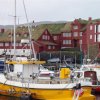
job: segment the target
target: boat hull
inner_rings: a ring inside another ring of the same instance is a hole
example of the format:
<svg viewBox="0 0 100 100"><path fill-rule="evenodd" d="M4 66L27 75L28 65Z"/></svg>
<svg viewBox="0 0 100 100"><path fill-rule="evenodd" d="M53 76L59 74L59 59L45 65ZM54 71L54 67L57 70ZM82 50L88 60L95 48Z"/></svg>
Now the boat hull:
<svg viewBox="0 0 100 100"><path fill-rule="evenodd" d="M12 96L17 97L21 97L23 93L27 94L26 93L31 95L32 97L33 98L43 100L66 100L66 99L68 100L72 100L74 94L74 90L72 89L42 89L44 88L40 89L30 88L31 89L19 87L7 85L8 84L2 84L1 82L0 87L0 93L1 95ZM83 87L84 93L83 95L79 97L79 100L86 100L84 99L89 100L87 99L92 100L96 100L95 97L96 96L91 95L91 87Z"/></svg>

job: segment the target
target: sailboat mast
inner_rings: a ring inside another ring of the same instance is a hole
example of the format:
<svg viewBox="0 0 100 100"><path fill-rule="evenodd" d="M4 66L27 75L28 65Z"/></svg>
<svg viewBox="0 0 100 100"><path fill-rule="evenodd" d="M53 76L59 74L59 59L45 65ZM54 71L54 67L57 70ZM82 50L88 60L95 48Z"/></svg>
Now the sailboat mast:
<svg viewBox="0 0 100 100"><path fill-rule="evenodd" d="M16 0L15 1L15 8L14 21L14 55L15 57L15 53L16 51L15 52L16 48Z"/></svg>
<svg viewBox="0 0 100 100"><path fill-rule="evenodd" d="M23 1L23 3L25 14L27 22L29 34L30 38L29 36L30 46L30 58L32 54L31 50L33 49L34 58L36 59L36 53L33 45L31 33L30 27L27 14L25 5L24 0ZM31 47L32 45L32 49Z"/></svg>

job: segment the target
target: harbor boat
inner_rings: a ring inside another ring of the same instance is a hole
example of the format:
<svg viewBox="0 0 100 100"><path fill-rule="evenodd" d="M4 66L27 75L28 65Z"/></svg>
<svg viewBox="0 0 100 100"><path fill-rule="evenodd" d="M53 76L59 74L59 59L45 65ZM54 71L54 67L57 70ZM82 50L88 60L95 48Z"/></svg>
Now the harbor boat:
<svg viewBox="0 0 100 100"><path fill-rule="evenodd" d="M82 78L87 77L91 78L92 84L93 84L92 88L92 92L93 94L100 93L100 65L96 64L87 64L83 66L79 69L74 71L74 77L75 79L78 75L79 73L79 77ZM87 75L88 73L88 77Z"/></svg>
<svg viewBox="0 0 100 100"><path fill-rule="evenodd" d="M77 96L78 99L81 100L86 99L95 100L95 96L91 95L91 90L92 82L87 78L81 79L77 79L72 82L71 81L69 77L70 73L70 70L68 68L64 68L60 69L60 73L59 77L55 77L48 79L38 79L40 70L39 70L41 66L39 65L45 63L44 61L32 60L31 58L30 60L25 57L16 57L16 60L10 60L6 61L5 72L0 74L0 94L4 95L20 97L24 95L21 94L26 93L24 94L29 94L33 97L32 98L43 100L67 100L76 100L72 98L74 98L75 90L74 86L75 87L78 81L81 85L81 89L82 88L84 92L82 96L81 94L79 97L80 92Z"/></svg>

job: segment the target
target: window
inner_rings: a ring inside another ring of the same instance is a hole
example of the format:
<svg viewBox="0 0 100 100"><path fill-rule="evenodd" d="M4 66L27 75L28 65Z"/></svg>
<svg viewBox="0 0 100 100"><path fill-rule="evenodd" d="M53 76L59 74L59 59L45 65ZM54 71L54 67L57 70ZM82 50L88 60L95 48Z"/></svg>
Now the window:
<svg viewBox="0 0 100 100"><path fill-rule="evenodd" d="M98 32L100 32L100 25L98 25Z"/></svg>
<svg viewBox="0 0 100 100"><path fill-rule="evenodd" d="M48 49L51 49L51 46L48 46Z"/></svg>
<svg viewBox="0 0 100 100"><path fill-rule="evenodd" d="M71 33L63 33L63 37L71 37Z"/></svg>
<svg viewBox="0 0 100 100"><path fill-rule="evenodd" d="M92 24L91 26L90 24L90 30L94 29L93 28Z"/></svg>
<svg viewBox="0 0 100 100"><path fill-rule="evenodd" d="M75 37L79 36L78 35L78 32L74 32L73 35Z"/></svg>
<svg viewBox="0 0 100 100"><path fill-rule="evenodd" d="M90 35L90 39L92 39L92 35Z"/></svg>
<svg viewBox="0 0 100 100"><path fill-rule="evenodd" d="M63 40L63 44L71 44L71 40Z"/></svg>
<svg viewBox="0 0 100 100"><path fill-rule="evenodd" d="M82 40L80 40L80 44L82 44Z"/></svg>
<svg viewBox="0 0 100 100"><path fill-rule="evenodd" d="M78 29L78 26L76 25L72 27L75 29Z"/></svg>
<svg viewBox="0 0 100 100"><path fill-rule="evenodd" d="M43 40L47 40L48 38L48 36L47 35L43 35L42 38Z"/></svg>
<svg viewBox="0 0 100 100"><path fill-rule="evenodd" d="M53 49L55 49L55 46L53 46Z"/></svg>
<svg viewBox="0 0 100 100"><path fill-rule="evenodd" d="M52 37L55 39L53 40L57 40L57 36Z"/></svg>
<svg viewBox="0 0 100 100"><path fill-rule="evenodd" d="M9 43L5 43L5 46L9 46Z"/></svg>
<svg viewBox="0 0 100 100"><path fill-rule="evenodd" d="M80 32L80 36L82 36L82 32Z"/></svg>
<svg viewBox="0 0 100 100"><path fill-rule="evenodd" d="M97 37L97 42L100 42L100 34L98 34Z"/></svg>
<svg viewBox="0 0 100 100"><path fill-rule="evenodd" d="M0 43L0 46L3 46L3 43Z"/></svg>

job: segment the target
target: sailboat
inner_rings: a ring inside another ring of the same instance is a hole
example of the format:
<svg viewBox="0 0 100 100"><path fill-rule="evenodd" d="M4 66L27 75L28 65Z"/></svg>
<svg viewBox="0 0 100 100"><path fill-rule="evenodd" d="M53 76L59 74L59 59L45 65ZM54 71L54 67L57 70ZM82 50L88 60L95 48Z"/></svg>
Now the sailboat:
<svg viewBox="0 0 100 100"><path fill-rule="evenodd" d="M42 64L46 63L44 62L46 61L40 61L36 59L36 56L34 51L34 58L30 57L32 56L27 57L23 56L25 57L19 56L21 57L16 57L16 55L11 59L6 59L5 63L5 69L4 73L0 73L0 94L2 95L18 97L26 98L31 96L32 98L40 100L73 100L82 100L84 99L95 100L95 96L91 95L91 90L92 82L86 78L82 79L77 79L72 82L71 81L69 75L70 77L70 70L67 68L62 68L59 70L59 74L57 78L57 76L50 76L49 75L50 79L40 79L38 78L41 72L40 71L41 67L43 68ZM16 31L16 27L14 27L14 35ZM15 36L14 39L14 45L16 45L15 40ZM82 88L84 92L80 92L80 91ZM29 43L33 43L31 41L31 39ZM16 16L15 14L15 18L16 20ZM15 46L14 49L16 49ZM32 99L27 99L30 100ZM16 0L15 1L16 3ZM82 85L79 85L80 84Z"/></svg>

